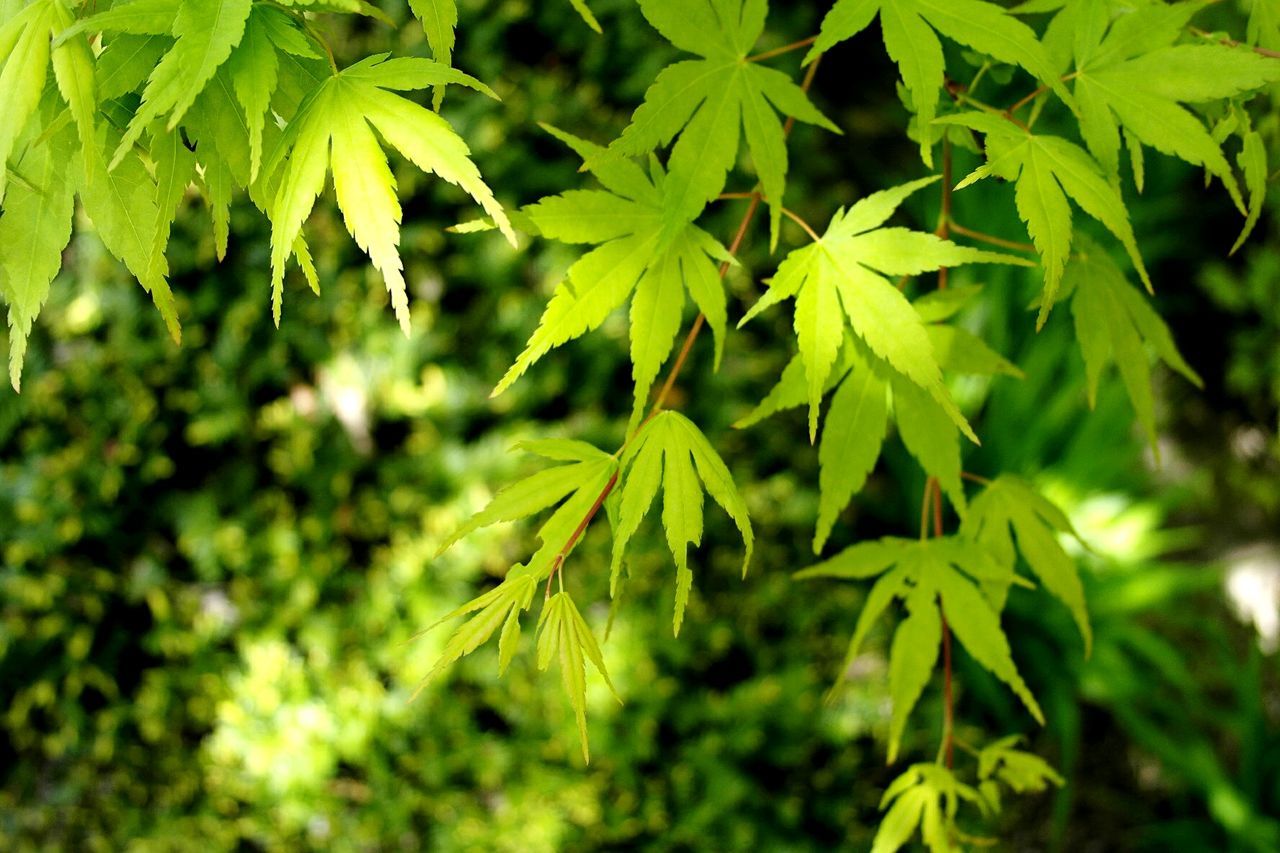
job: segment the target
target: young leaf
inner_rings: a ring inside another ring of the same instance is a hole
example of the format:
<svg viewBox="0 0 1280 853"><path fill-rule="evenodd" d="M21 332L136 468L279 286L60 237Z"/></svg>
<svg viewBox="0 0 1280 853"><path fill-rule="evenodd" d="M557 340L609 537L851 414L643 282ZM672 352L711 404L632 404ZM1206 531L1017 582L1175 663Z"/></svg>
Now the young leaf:
<svg viewBox="0 0 1280 853"><path fill-rule="evenodd" d="M585 663L589 660L603 677L613 695L621 702L614 690L604 666L603 657L592 633L569 596L562 591L549 599L544 605L538 627L537 654L539 670L547 670L553 658L558 658L565 689L575 713L580 736L584 762L589 763L589 750L586 726Z"/></svg>
<svg viewBox="0 0 1280 853"><path fill-rule="evenodd" d="M889 808L874 838L871 853L893 853L906 845L918 828L924 843L932 853L951 853L955 848L952 841L956 832L955 819L961 799L974 804L985 813L987 807L985 801L974 788L959 781L950 769L937 764L921 764L912 765L886 789L880 804L881 809Z"/></svg>
<svg viewBox="0 0 1280 853"><path fill-rule="evenodd" d="M1003 475L987 485L971 506L961 525L961 534L980 543L1012 574L1015 561L1014 534L1017 538L1017 549L1048 592L1058 598L1070 610L1085 643L1086 656L1091 651L1092 637L1084 591L1076 566L1058 541L1059 534L1078 536L1070 522L1060 509L1038 493L1026 482L1010 475ZM1005 586L998 591L997 607L1003 603ZM993 587L986 585L989 594Z"/></svg>
<svg viewBox="0 0 1280 853"><path fill-rule="evenodd" d="M1151 283L1139 252L1123 200L1087 153L1074 144L1057 137L1030 134L1010 122L986 114L968 113L942 118L937 122L959 124L987 134L988 164L980 168L959 184L958 189L991 174L1016 182L1015 193L1016 206L1040 255L1045 274L1045 284L1037 326L1042 327L1055 303L1072 244L1073 232L1068 197L1093 218L1099 221L1121 242L1144 283L1150 289Z"/></svg>
<svg viewBox="0 0 1280 853"><path fill-rule="evenodd" d="M1081 249L1064 276L1064 282L1072 293L1072 309L1077 337L1085 363L1090 407L1095 404L1099 378L1109 362L1117 366L1137 416L1152 445L1156 447L1156 425L1149 364L1144 345L1150 346L1159 358L1199 388L1202 384L1200 378L1181 356L1165 323L1137 289L1130 285L1108 254L1092 243L1081 240Z"/></svg>
<svg viewBox="0 0 1280 853"><path fill-rule="evenodd" d="M1010 735L984 747L978 754L978 774L981 781L997 780L1003 783L1016 793L1043 792L1050 784L1061 788L1066 782L1048 763L1038 756L1016 748L1023 738L1019 735Z"/></svg>
<svg viewBox="0 0 1280 853"><path fill-rule="evenodd" d="M936 114L940 89L944 81L944 59L942 46L934 34L934 30L963 45L1003 62L1018 65L1049 86L1069 104L1071 99L1053 64L1032 30L995 4L978 0L838 0L822 21L820 34L807 57L808 62L866 28L879 12L883 38L887 51L899 68L921 127L927 128ZM922 135L921 153L926 165L932 165L932 154L927 135Z"/></svg>
<svg viewBox="0 0 1280 853"><path fill-rule="evenodd" d="M269 180L287 154L288 160L271 208L272 228L273 313L279 322L285 264L332 167L338 201L349 231L383 276L402 329L409 333L409 309L399 249L401 210L389 166L373 131L421 169L465 189L496 221L513 246L516 238L504 213L470 159L468 147L443 118L392 91L417 89L457 82L485 92L486 87L463 74L427 59L388 59L384 53L362 61L323 81L297 111L262 171Z"/></svg>
<svg viewBox="0 0 1280 853"><path fill-rule="evenodd" d="M791 252L781 264L766 293L744 317L739 327L767 308L789 297L796 300L795 327L808 385L810 438L816 437L819 403L843 341L846 323L875 355L885 360L896 371L929 392L971 441L978 441L942 383L942 374L923 323L908 301L884 275L908 275L971 263L1005 263L1027 265L1024 259L960 246L927 233L880 227L909 194L937 179L929 178L868 196L846 211L838 210L820 241Z"/></svg>
<svg viewBox="0 0 1280 853"><path fill-rule="evenodd" d="M650 87L627 128L612 146L621 153L639 156L676 141L668 161L674 186L670 208L679 217L692 221L723 189L727 173L736 160L743 131L767 202L770 206L773 241L776 245L788 165L784 129L778 113L839 132L810 102L806 94L784 74L747 59L764 27L766 0L640 0L641 11L650 24L677 47L702 58L674 63L662 71Z"/></svg>
<svg viewBox="0 0 1280 853"><path fill-rule="evenodd" d="M615 592L626 547L649 509L660 485L663 491L662 519L668 544L676 563L677 581L673 629L678 636L694 575L688 565L687 547L700 545L703 531L703 488L729 514L743 538L745 549L743 572L745 576L753 550L754 536L747 510L724 463L694 424L678 412L665 411L648 421L630 442L622 460L622 494L618 525L614 535L612 585Z"/></svg>
<svg viewBox="0 0 1280 853"><path fill-rule="evenodd" d="M1243 245L1258 222L1265 203L1268 176L1267 153L1261 135L1256 131L1248 131L1243 138L1243 146L1238 158L1249 194L1249 206L1247 218L1242 230L1231 250L1232 255Z"/></svg>
<svg viewBox="0 0 1280 853"><path fill-rule="evenodd" d="M583 156L585 167L599 178L608 190L575 190L547 198L523 210L542 236L570 243L600 243L571 266L565 279L556 289L525 349L495 388L494 395L500 394L547 352L595 328L634 292L630 308L634 395L632 429L638 424L655 380L673 348L682 318L686 292L706 317L716 339L717 365L722 350L727 314L725 295L716 270L716 261L730 258L726 250L707 233L683 218L675 207L677 177L656 170L651 180L634 162L571 135L551 129Z"/></svg>
<svg viewBox="0 0 1280 853"><path fill-rule="evenodd" d="M483 645L502 624L499 647L500 671L505 670L515 652L519 639L519 613L528 610L538 586L538 579L524 566L515 566L500 585L454 610L429 627L428 631L445 622L462 615L476 613L455 630L446 643L439 659L415 691L415 695L423 689L447 667Z"/></svg>

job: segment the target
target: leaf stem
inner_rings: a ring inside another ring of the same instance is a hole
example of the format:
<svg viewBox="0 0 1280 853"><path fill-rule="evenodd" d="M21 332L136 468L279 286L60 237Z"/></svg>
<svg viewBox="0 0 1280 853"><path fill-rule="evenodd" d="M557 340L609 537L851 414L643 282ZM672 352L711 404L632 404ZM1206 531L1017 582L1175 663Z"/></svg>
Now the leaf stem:
<svg viewBox="0 0 1280 853"><path fill-rule="evenodd" d="M1031 253L1035 253L1035 247L1031 244L1010 240L971 229L951 220L949 229L955 234L979 241L1013 250Z"/></svg>
<svg viewBox="0 0 1280 853"><path fill-rule="evenodd" d="M781 211L785 216L800 226L814 242L820 242L821 238L811 226L801 217L786 207L782 207Z"/></svg>
<svg viewBox="0 0 1280 853"><path fill-rule="evenodd" d="M754 55L746 57L745 62L758 62L788 53L808 46L812 44L817 40L818 36L814 36Z"/></svg>
<svg viewBox="0 0 1280 853"><path fill-rule="evenodd" d="M944 685L943 683L944 705L943 736L938 758L944 758L948 770L954 766L954 704L951 641L951 634L945 613L941 613L941 618ZM938 538L943 535L942 495L940 484L936 478L931 477L928 484L932 484L934 533Z"/></svg>
<svg viewBox="0 0 1280 853"><path fill-rule="evenodd" d="M977 474L965 471L961 471L961 478L967 480L984 485L989 485L993 482L990 479Z"/></svg>
<svg viewBox="0 0 1280 853"><path fill-rule="evenodd" d="M1188 30L1193 34L1202 38L1213 40L1220 44L1232 47L1237 47L1244 46L1256 53L1263 56L1280 59L1280 52L1257 46L1250 45L1226 37L1218 38L1214 34L1197 27L1189 27Z"/></svg>

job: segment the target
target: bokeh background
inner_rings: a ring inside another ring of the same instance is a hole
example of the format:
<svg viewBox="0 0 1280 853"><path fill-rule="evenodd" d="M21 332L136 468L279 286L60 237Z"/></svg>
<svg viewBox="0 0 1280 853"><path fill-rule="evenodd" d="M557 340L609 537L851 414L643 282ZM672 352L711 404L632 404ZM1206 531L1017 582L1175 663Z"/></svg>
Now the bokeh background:
<svg viewBox="0 0 1280 853"><path fill-rule="evenodd" d="M657 528L644 528L635 572L604 652L624 706L590 683L592 763L584 768L556 674L538 678L526 653L500 682L492 647L473 655L410 702L448 632L415 635L529 553L529 527L492 527L433 560L441 539L503 485L537 464L508 450L518 439L564 435L616 446L631 402L624 316L547 358L501 399L487 394L530 332L572 249L535 240L514 251L495 235L443 232L475 212L454 189L405 168L400 171L414 336L399 333L379 279L349 240L328 194L308 226L324 285L321 298L291 281L279 331L270 322L267 224L250 205L235 209L230 256L216 264L207 214L194 198L181 215L170 251L186 340L175 349L145 295L82 224L33 338L21 396L0 392L0 849L867 850L877 822L877 799L897 770L883 766L888 713L883 632L836 703L822 705L862 599L858 585L792 583L789 572L808 564L818 476L799 413L742 433L729 426L768 390L788 358L785 311L732 336L719 374L700 345L674 399L717 444L742 486L761 541L750 577L738 579L739 545L725 518L711 512L688 619L678 642L670 638L671 571ZM1162 312L1206 386L1203 392L1158 372L1162 463L1156 467L1114 374L1090 412L1067 309L1033 334L1034 273L981 269L986 293L964 321L1025 368L1027 377L956 385L985 439L965 468L1028 475L1067 509L1092 549L1080 551L1098 640L1088 661L1064 609L1016 591L1005 618L1017 659L1050 719L1038 730L995 682L960 657L959 732L972 741L1018 731L1069 780L1061 791L1016 800L985 828L1006 850L1280 850L1280 541L1280 194L1245 250L1227 259L1240 218L1200 174L1153 154L1144 195L1127 194ZM593 35L563 1L463 0L459 65L497 87L503 103L452 93L444 106L504 203L514 206L585 183L572 154L536 127L543 120L604 143L618 132L658 70L674 57L628 0L592 0L606 33ZM875 27L823 63L813 97L847 133L842 139L801 126L793 136L790 204L815 223L866 192L923 174ZM923 476L895 447L829 546L913 529ZM566 575L598 631L607 620L607 531L591 530ZM347 60L386 48L425 56L420 29L323 20ZM1022 240L1008 188L991 184L956 195L958 220ZM757 297L773 262L758 231L728 281L734 318ZM767 48L812 34L826 3L773 3ZM941 713L933 690L909 727L908 757L932 757ZM938 200L922 196L906 217L930 229ZM711 212L707 228L727 238L740 210ZM1229 3L1201 21L1244 32ZM404 22L403 2L380 4ZM772 63L796 71L798 53Z"/></svg>

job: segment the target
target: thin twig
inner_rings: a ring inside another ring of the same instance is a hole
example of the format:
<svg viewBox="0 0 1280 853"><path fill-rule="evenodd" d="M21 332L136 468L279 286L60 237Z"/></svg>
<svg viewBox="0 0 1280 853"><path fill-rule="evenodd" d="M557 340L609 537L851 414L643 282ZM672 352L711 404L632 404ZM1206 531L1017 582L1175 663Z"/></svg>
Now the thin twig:
<svg viewBox="0 0 1280 853"><path fill-rule="evenodd" d="M815 35L808 38L757 54L747 57L745 61L750 62L758 62L788 53L808 46L813 44L819 36Z"/></svg>
<svg viewBox="0 0 1280 853"><path fill-rule="evenodd" d="M944 612L941 618L944 683L944 726L942 748L942 753L945 757L946 765L950 770L954 764L954 708L951 642L951 632ZM937 537L943 536L942 494L939 482L936 478L931 478L934 500L934 532Z"/></svg>
<svg viewBox="0 0 1280 853"><path fill-rule="evenodd" d="M980 475L965 471L961 471L961 478L983 485L989 485L993 482L989 479Z"/></svg>
<svg viewBox="0 0 1280 853"><path fill-rule="evenodd" d="M814 242L818 242L822 239L812 227L802 218L788 208L783 207L781 211L785 216L800 226Z"/></svg>
<svg viewBox="0 0 1280 853"><path fill-rule="evenodd" d="M1031 244L1010 240L967 228L952 220L950 224L950 230L955 234L1012 250L1033 253L1037 251Z"/></svg>
<svg viewBox="0 0 1280 853"><path fill-rule="evenodd" d="M1188 30L1195 35L1206 39L1213 40L1221 44L1231 47L1237 47L1244 46L1256 53L1263 56L1280 59L1280 52L1257 46L1249 45L1243 43L1226 37L1218 38L1215 35L1197 27L1189 27Z"/></svg>

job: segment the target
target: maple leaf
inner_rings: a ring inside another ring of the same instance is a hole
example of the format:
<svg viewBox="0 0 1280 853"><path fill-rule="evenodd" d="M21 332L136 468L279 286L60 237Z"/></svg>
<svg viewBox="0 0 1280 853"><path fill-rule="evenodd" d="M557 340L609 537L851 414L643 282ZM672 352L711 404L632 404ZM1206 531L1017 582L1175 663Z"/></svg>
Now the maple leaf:
<svg viewBox="0 0 1280 853"><path fill-rule="evenodd" d="M1091 651L1092 637L1084 591L1076 565L1059 542L1059 533L1079 537L1065 513L1024 481L1011 475L1003 475L988 484L970 506L968 513L961 523L961 534L983 544L998 562L1012 572L1019 551L1045 589L1068 607L1084 640L1086 655ZM1002 605L1008 590L1008 584L988 585L984 588L997 605ZM1015 551L1014 536L1018 543Z"/></svg>
<svg viewBox="0 0 1280 853"><path fill-rule="evenodd" d="M608 676L601 651L589 627L567 593L561 591L544 603L538 626L537 661L539 670L546 670L553 659L558 658L564 686L577 721L584 762L589 763L590 759L586 724L585 665L588 660L600 674L616 701L622 703Z"/></svg>
<svg viewBox="0 0 1280 853"><path fill-rule="evenodd" d="M835 389L823 423L819 448L819 512L812 546L815 554L820 553L840 513L863 487L880 456L890 416L889 398L893 400L892 413L905 447L929 475L937 478L958 512L964 514L966 502L962 481L960 430L934 398L897 373L853 337L848 336L827 382L826 390ZM965 374L1022 376L1022 371L967 330L939 322L950 318L979 288L955 287L929 293L913 303L943 369ZM803 357L797 354L785 368L780 379L763 401L748 415L734 423L735 428L746 428L776 412L807 404L808 388Z"/></svg>
<svg viewBox="0 0 1280 853"><path fill-rule="evenodd" d="M629 125L611 147L622 153L639 156L674 142L668 163L675 189L670 206L675 214L692 221L723 189L727 174L735 162L743 131L771 213L772 242L776 245L788 167L785 133L778 112L837 133L841 132L812 105L804 91L786 75L747 59L763 31L767 10L766 0L640 0L641 10L647 21L675 46L702 58L677 62L665 68L646 92L644 102L635 112Z"/></svg>
<svg viewBox="0 0 1280 853"><path fill-rule="evenodd" d="M1029 264L1025 259L961 246L931 234L883 225L909 195L938 179L930 177L867 196L847 210L837 211L820 240L790 253L779 267L765 295L744 315L740 327L764 310L785 299L795 298L795 327L808 388L810 439L816 438L819 403L841 347L846 327L894 370L927 391L965 435L976 443L976 436L955 405L942 382L942 372L923 322L905 297L884 275L909 275L971 263Z"/></svg>
<svg viewBox="0 0 1280 853"><path fill-rule="evenodd" d="M728 469L698 428L684 416L672 411L664 411L650 420L627 446L620 465L623 475L618 520L614 536L611 593L616 594L626 547L647 513L661 485L663 492L662 520L668 544L676 563L677 577L673 631L678 635L692 585L693 574L688 565L687 548L700 544L703 532L703 488L731 517L742 536L746 548L742 568L744 578L753 552L754 537L746 506L738 492Z"/></svg>
<svg viewBox="0 0 1280 853"><path fill-rule="evenodd" d="M1080 129L1089 149L1110 175L1118 172L1122 128L1145 145L1202 167L1220 179L1242 212L1246 212L1236 179L1220 147L1200 119L1182 105L1230 99L1280 80L1280 63L1245 48L1219 44L1173 45L1191 16L1202 4L1194 3L1140 7L1115 19L1108 28L1109 14L1104 3L1075 4L1060 14L1075 14L1073 90L1080 108Z"/></svg>
<svg viewBox="0 0 1280 853"><path fill-rule="evenodd" d="M1064 284L1070 296L1076 334L1085 364L1090 407L1095 404L1098 386L1102 373L1109 364L1116 364L1138 419L1157 455L1155 405L1147 348L1151 348L1161 360L1199 388L1203 382L1181 355L1167 326L1142 293L1131 285L1106 252L1095 244L1082 239L1080 250L1064 274Z"/></svg>
<svg viewBox="0 0 1280 853"><path fill-rule="evenodd" d="M1058 137L1031 133L1008 120L986 113L966 113L937 119L937 123L958 124L985 133L987 161L956 186L958 190L991 175L1015 182L1015 204L1040 257L1046 279L1036 326L1041 329L1055 303L1072 246L1073 230L1069 197L1089 215L1104 225L1121 243L1148 289L1152 286L1140 253L1120 191L1110 184L1095 161L1080 146Z"/></svg>
<svg viewBox="0 0 1280 853"><path fill-rule="evenodd" d="M887 811L873 841L871 853L893 853L902 848L919 829L923 841L933 853L948 853L954 849L955 821L960 801L972 802L985 812L988 806L977 790L959 781L950 769L939 764L920 763L911 766L891 783L882 796L880 808Z"/></svg>
<svg viewBox="0 0 1280 853"><path fill-rule="evenodd" d="M401 328L409 334L408 300L399 251L401 210L389 164L374 132L422 170L461 187L491 215L513 246L516 240L507 217L471 161L468 146L441 116L393 92L420 89L450 83L462 84L493 96L487 87L467 75L431 60L412 58L388 59L385 53L367 58L326 79L303 101L262 170L269 179L287 155L287 164L269 211L272 221L273 314L279 323L284 267L331 169L338 203L349 231L384 278Z"/></svg>
<svg viewBox="0 0 1280 853"><path fill-rule="evenodd" d="M572 191L540 201L523 211L534 228L545 237L571 243L601 244L578 259L556 289L525 349L493 390L495 396L504 391L547 352L595 328L634 293L630 310L634 392L632 427L637 424L655 378L673 348L683 314L686 293L706 318L716 339L716 366L722 353L727 317L726 297L715 263L731 259L725 247L685 217L677 207L680 190L675 174L666 174L654 159L649 177L634 161L548 126L546 130L574 148L606 189Z"/></svg>
<svg viewBox="0 0 1280 853"><path fill-rule="evenodd" d="M890 683L893 708L890 729L889 762L895 761L906 720L928 682L937 657L942 618L975 660L1011 688L1036 720L1043 723L1042 711L1016 669L1007 638L1000 626L998 612L979 589L978 582L1002 582L1015 578L1010 568L1000 566L985 549L975 543L954 536L915 541L890 537L857 544L828 560L795 573L797 579L832 578L861 580L879 576L870 590L851 639L837 684L841 683L871 628L895 598L905 601L909 614L896 631L890 654Z"/></svg>
<svg viewBox="0 0 1280 853"><path fill-rule="evenodd" d="M997 5L979 0L837 0L822 22L820 33L806 59L806 63L866 28L879 15L885 49L898 66L921 127L926 129L936 116L940 90L944 80L944 54L934 30L959 43L1003 62L1018 65L1046 84L1068 103L1072 101L1049 57L1031 29ZM932 165L932 154L928 134L922 134L921 153L926 165Z"/></svg>

